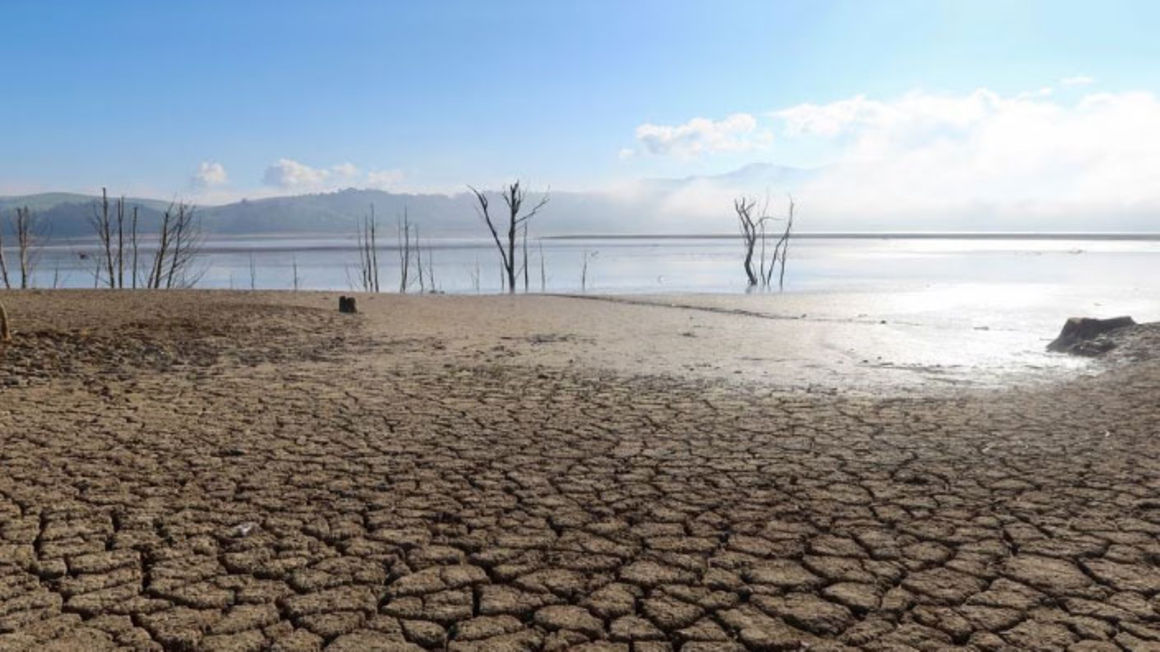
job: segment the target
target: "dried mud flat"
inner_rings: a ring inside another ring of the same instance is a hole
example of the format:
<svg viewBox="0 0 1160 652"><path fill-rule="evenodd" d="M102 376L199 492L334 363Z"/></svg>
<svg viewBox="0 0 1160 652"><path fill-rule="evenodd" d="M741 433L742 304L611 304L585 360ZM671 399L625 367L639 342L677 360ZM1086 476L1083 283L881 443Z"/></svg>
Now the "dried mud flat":
<svg viewBox="0 0 1160 652"><path fill-rule="evenodd" d="M1160 367L1150 360L1047 388L943 396L845 397L782 392L694 377L632 377L521 362L521 351L568 343L538 334L469 356L437 337L392 332L387 321L394 302L368 315L338 315L333 294L137 293L3 294L19 333L0 357L0 649L455 650L1005 649L1151 650L1160 648Z"/></svg>

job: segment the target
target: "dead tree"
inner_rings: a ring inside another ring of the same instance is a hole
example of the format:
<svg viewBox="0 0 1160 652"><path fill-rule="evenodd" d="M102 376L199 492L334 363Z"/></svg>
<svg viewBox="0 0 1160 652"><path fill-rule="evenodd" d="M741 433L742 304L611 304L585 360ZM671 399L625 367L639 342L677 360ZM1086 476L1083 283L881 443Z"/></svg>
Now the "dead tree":
<svg viewBox="0 0 1160 652"><path fill-rule="evenodd" d="M411 241L411 227L408 212L405 205L403 214L397 224L398 250L400 261L400 280L399 293L406 293L408 288L408 278L410 265L411 255L410 245Z"/></svg>
<svg viewBox="0 0 1160 652"><path fill-rule="evenodd" d="M743 265L749 286L753 287L762 282L762 274L754 268L754 251L758 241L763 239L764 229L764 223L769 218L753 215L757 200L744 197L734 199L734 208L738 218L745 252Z"/></svg>
<svg viewBox="0 0 1160 652"><path fill-rule="evenodd" d="M779 273L779 290L784 288L785 265L793 225L795 204L790 196L788 216L785 220L785 227L774 246L772 256L766 265L766 243L768 235L767 223L779 220L766 214L768 202L763 206L760 215L755 214L756 199L741 197L734 200L734 208L738 217L745 253L743 264L749 287L759 286L770 287L775 271ZM758 265L754 266L754 252L759 242L760 246Z"/></svg>
<svg viewBox="0 0 1160 652"><path fill-rule="evenodd" d="M789 243L792 233L794 219L795 205L793 198L789 195L789 207L784 230L774 247L773 255L769 267L765 272L764 282L767 287L771 284L771 279L775 269L780 261L779 272L779 290L784 290L785 269L788 253Z"/></svg>
<svg viewBox="0 0 1160 652"><path fill-rule="evenodd" d="M374 292L379 292L379 270L377 256L377 245L376 236L377 222L374 210L373 202L370 207L369 228L369 263Z"/></svg>
<svg viewBox="0 0 1160 652"><path fill-rule="evenodd" d="M124 269L125 265L124 252L124 240L125 200L123 194L117 203L117 244L116 257L117 279L117 287L124 288Z"/></svg>
<svg viewBox="0 0 1160 652"><path fill-rule="evenodd" d="M377 256L377 220L372 203L370 214L364 217L359 227L357 238L359 253L359 286L363 292L379 292L379 274Z"/></svg>
<svg viewBox="0 0 1160 652"><path fill-rule="evenodd" d="M428 243L427 254L427 278L432 294L437 292L435 277L433 257L433 247Z"/></svg>
<svg viewBox="0 0 1160 652"><path fill-rule="evenodd" d="M92 212L89 221L98 239L100 250L96 264L96 281L99 285L103 274L104 284L111 288L124 288L126 263L125 238L126 205L124 195L117 200L111 213L106 188L102 188L101 200L93 202ZM130 245L132 249L131 287L136 287L138 246L137 237L137 207L134 207L130 227Z"/></svg>
<svg viewBox="0 0 1160 652"><path fill-rule="evenodd" d="M131 223L132 272L132 279L131 283L132 289L138 288L139 267L138 263L139 255L138 230L138 207L134 205L133 209Z"/></svg>
<svg viewBox="0 0 1160 652"><path fill-rule="evenodd" d="M527 242L528 236L528 226L526 221L523 226L522 241L522 260L523 284L525 293L529 292L529 274L528 261L529 263Z"/></svg>
<svg viewBox="0 0 1160 652"><path fill-rule="evenodd" d="M421 294L426 292L426 288L422 256L422 251L419 236L419 230L417 224L414 229L415 237L414 250L416 264L418 275L419 290Z"/></svg>
<svg viewBox="0 0 1160 652"><path fill-rule="evenodd" d="M586 293L587 287L589 260L596 258L599 252L585 249L582 255L581 284L581 291Z"/></svg>
<svg viewBox="0 0 1160 652"><path fill-rule="evenodd" d="M31 287L37 260L37 251L41 245L44 234L38 219L28 206L16 208L13 223L13 230L17 239L17 252L20 275L20 289L26 289ZM7 265L0 254L0 270L4 279L5 286L10 287Z"/></svg>
<svg viewBox="0 0 1160 652"><path fill-rule="evenodd" d="M0 282L2 282L5 288L10 289L11 285L7 263L4 251L4 238L3 240L4 231L2 222L0 222Z"/></svg>
<svg viewBox="0 0 1160 652"><path fill-rule="evenodd" d="M182 202L174 202L163 213L158 245L145 287L152 289L188 288L194 285L200 275L192 268L202 243L202 236L193 205Z"/></svg>
<svg viewBox="0 0 1160 652"><path fill-rule="evenodd" d="M540 273L540 292L542 293L546 292L546 264L543 249L542 239L539 243Z"/></svg>
<svg viewBox="0 0 1160 652"><path fill-rule="evenodd" d="M526 248L525 248L523 265L518 263L519 253L516 240L519 229L527 224L550 200L547 193L529 210L522 213L527 193L520 185L520 181L516 181L500 193L508 209L507 225L499 225L505 229L503 240L498 228L489 211L489 201L486 194L469 185L478 202L477 211L489 229L501 258L501 276L508 292L513 294L516 290L517 273L524 272L526 282Z"/></svg>
<svg viewBox="0 0 1160 652"><path fill-rule="evenodd" d="M116 288L115 266L116 262L114 251L112 218L106 188L102 188L101 200L93 202L92 211L89 221L98 239L100 250L97 262L97 282L100 283L101 274L104 273L105 282L109 288Z"/></svg>

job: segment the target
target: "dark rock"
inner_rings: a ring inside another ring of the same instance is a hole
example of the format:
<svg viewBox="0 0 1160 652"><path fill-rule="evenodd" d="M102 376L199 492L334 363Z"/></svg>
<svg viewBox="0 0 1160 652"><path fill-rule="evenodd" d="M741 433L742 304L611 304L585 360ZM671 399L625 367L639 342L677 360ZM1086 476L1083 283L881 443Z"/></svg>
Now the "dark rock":
<svg viewBox="0 0 1160 652"><path fill-rule="evenodd" d="M1075 317L1068 319L1058 337L1047 346L1048 351L1069 353L1074 355L1093 356L1107 352L1116 346L1114 342L1102 336L1113 331L1137 324L1130 316L1124 316L1108 319L1081 318Z"/></svg>
<svg viewBox="0 0 1160 652"><path fill-rule="evenodd" d="M357 313L356 301L355 297L339 296L339 311L342 313Z"/></svg>

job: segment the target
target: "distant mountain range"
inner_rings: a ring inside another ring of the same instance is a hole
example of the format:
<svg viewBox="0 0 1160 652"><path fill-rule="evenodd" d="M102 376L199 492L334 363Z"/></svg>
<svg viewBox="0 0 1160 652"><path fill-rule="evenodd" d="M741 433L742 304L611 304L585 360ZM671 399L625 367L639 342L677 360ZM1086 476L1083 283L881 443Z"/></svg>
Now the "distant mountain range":
<svg viewBox="0 0 1160 652"><path fill-rule="evenodd" d="M853 181L834 183L833 168L805 169L757 163L724 174L670 179L645 179L597 191L552 191L549 204L533 224L532 236L657 234L734 234L737 228L732 200L740 195L769 200L769 215L784 216L791 191L798 203L798 232L1033 232L1089 232L1156 233L1160 207L1126 205L1114 196L1101 205L1076 204L1052 212L1020 199L968 201L907 196L908 188L874 189ZM205 234L219 236L306 234L354 236L359 220L374 208L382 229L393 234L394 223L405 211L424 237L485 237L472 194L466 191L454 194L411 194L352 188L331 192L253 199L197 208ZM28 205L57 239L93 236L90 222L97 197L66 193L47 193L0 198L0 229L9 234L15 207ZM127 198L127 205L138 207L142 233L156 232L169 201L151 198ZM491 191L493 216L502 221L503 201ZM529 202L539 199L538 188L530 188Z"/></svg>
<svg viewBox="0 0 1160 652"><path fill-rule="evenodd" d="M679 200L680 194L698 186L741 188L760 193L769 188L786 188L810 176L810 171L756 163L721 176L645 180L614 190L594 192L550 192L550 203L537 219L536 230L540 235L591 233L679 233L700 230L732 231L734 225L731 205L722 199L719 209L700 210ZM396 193L354 188L331 192L246 200L215 206L197 207L205 233L221 235L296 233L340 234L354 232L359 219L370 213L372 204L381 224L392 224L405 212L427 235L481 235L474 197L467 191L453 195ZM72 193L44 193L20 196L0 197L0 220L6 233L10 229L9 218L16 207L29 206L57 238L87 237L93 234L89 222L99 197ZM127 207L137 206L141 231L155 232L169 201L148 198L126 198ZM498 195L492 205L492 211L506 210ZM529 196L538 197L535 187Z"/></svg>

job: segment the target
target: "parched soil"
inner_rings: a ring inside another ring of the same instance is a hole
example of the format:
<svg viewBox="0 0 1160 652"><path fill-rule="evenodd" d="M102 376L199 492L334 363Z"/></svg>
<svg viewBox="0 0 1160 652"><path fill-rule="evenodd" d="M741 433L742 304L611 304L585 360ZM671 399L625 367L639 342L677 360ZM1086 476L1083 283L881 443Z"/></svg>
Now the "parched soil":
<svg viewBox="0 0 1160 652"><path fill-rule="evenodd" d="M944 396L823 396L689 377L624 375L520 362L520 347L554 346L545 333L515 333L492 355L451 354L441 338L391 333L382 314L339 315L332 295L77 292L3 295L19 332L0 356L0 649L345 650L655 650L808 649L1155 650L1160 642L1160 363L1146 361L1052 387Z"/></svg>

